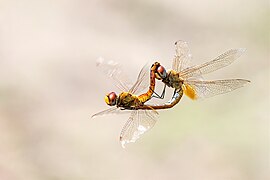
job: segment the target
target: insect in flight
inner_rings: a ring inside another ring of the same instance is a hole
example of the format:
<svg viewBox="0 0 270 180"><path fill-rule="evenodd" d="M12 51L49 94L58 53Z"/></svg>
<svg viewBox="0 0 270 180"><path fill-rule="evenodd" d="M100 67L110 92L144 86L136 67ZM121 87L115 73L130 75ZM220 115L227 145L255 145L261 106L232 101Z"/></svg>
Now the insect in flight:
<svg viewBox="0 0 270 180"><path fill-rule="evenodd" d="M191 56L188 45L185 41L177 41L175 44L176 48L176 52L175 57L173 60L172 69L167 72L163 66L157 69L155 78L162 81L165 85L164 89L161 96L163 99L165 92L165 88L166 86L171 87L175 89L174 93L170 102L164 105L158 106L152 106L152 108L157 109L163 109L170 108L177 104L180 100L183 94L183 93L193 100L210 97L220 94L226 93L234 90L241 87L250 82L249 80L241 79L234 79L216 80L210 81L202 79L202 75L212 72L229 65L242 55L246 50L242 48L236 49L232 49L220 55L213 60L202 64L189 67L187 67L190 62Z"/></svg>
<svg viewBox="0 0 270 180"><path fill-rule="evenodd" d="M229 92L243 86L250 81L242 79L233 79L209 81L202 80L202 75L209 73L224 67L230 64L244 53L244 49L233 49L228 51L209 62L199 65L187 67L191 57L187 43L183 41L178 41L175 43L176 47L176 54L173 60L172 70L165 71L167 70L157 62L152 65L150 72L150 84L148 92L139 96L133 95L138 93L147 87L146 75L148 70L147 70L146 66L142 69L135 84L131 88L127 88L127 83L120 78L126 77L120 73L122 73L120 68L116 66L105 65L101 63L100 64L105 70L106 73L115 81L116 86L123 92L118 96L113 92L106 95L105 100L108 105L115 106L111 108L93 115L92 117L108 114L123 112L122 110L132 110L129 118L122 130L120 136L120 140L123 147L127 143L134 142L144 133L153 127L156 121L158 113L154 110L171 108L179 102L183 94L183 93L194 100L200 98L210 97L216 95ZM164 98L166 86L174 88L175 90L171 100L167 103L162 105L145 105L144 103L149 100L154 93L159 98ZM155 79L161 80L165 84L163 92L160 96L154 92L155 86Z"/></svg>
<svg viewBox="0 0 270 180"><path fill-rule="evenodd" d="M150 86L149 85L149 80L146 75L149 73L149 69L145 65L141 70L134 85L130 88L128 88L128 84L132 84L126 82L125 75L123 75L121 68L117 64L113 64L112 62L105 63L101 61L98 65L115 83L118 88L122 92L117 96L115 92L111 92L105 96L105 101L108 105L113 107L95 114L92 117L123 112L131 110L131 114L128 120L124 126L120 134L120 141L123 148L126 143L134 142L144 133L153 127L157 119L158 113L154 109L147 105L143 104L150 99L154 93L155 85L155 75L156 69L160 67L160 64L157 62L153 64L150 70ZM135 94L138 94L147 87L148 85L149 87L148 91L138 96ZM144 109L140 109L140 107L144 107Z"/></svg>

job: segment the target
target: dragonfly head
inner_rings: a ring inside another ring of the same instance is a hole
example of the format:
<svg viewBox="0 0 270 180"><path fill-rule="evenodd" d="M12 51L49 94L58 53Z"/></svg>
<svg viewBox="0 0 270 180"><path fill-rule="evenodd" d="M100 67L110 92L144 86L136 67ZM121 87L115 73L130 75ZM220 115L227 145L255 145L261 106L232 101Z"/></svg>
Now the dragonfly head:
<svg viewBox="0 0 270 180"><path fill-rule="evenodd" d="M106 103L107 104L111 106L117 105L116 104L117 100L117 96L115 92L110 92L112 93L107 94L104 99Z"/></svg>
<svg viewBox="0 0 270 180"><path fill-rule="evenodd" d="M165 69L162 65L159 65L156 70L156 73L155 74L157 79L160 80L165 79L167 77L167 73Z"/></svg>

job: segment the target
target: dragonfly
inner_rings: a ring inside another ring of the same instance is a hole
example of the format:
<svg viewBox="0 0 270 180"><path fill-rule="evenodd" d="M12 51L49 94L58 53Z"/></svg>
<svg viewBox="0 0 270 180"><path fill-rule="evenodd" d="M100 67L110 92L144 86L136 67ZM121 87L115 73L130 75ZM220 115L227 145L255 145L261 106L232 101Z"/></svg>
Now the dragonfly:
<svg viewBox="0 0 270 180"><path fill-rule="evenodd" d="M206 81L202 79L202 75L212 72L229 65L235 60L242 55L245 50L243 48L230 50L219 56L213 60L201 65L192 66L188 66L191 56L187 43L183 41L178 41L175 43L176 49L176 53L173 61L172 70L167 71L159 62L155 62L152 66L150 72L150 84L148 92L138 96L134 95L139 93L139 92L147 87L146 79L147 69L144 67L141 71L134 85L130 88L127 87L132 83L122 83L124 82L120 77L125 77L119 67L115 66L104 66L104 64L100 67L105 67L105 73L114 80L116 85L121 92L118 97L114 91L105 96L105 102L109 105L113 107L93 115L93 117L109 114L117 114L121 112L128 112L126 110L131 110L131 114L128 120L122 129L120 136L120 142L124 148L126 143L135 142L140 136L153 127L157 120L158 112L155 110L162 109L166 109L171 108L177 104L184 94L194 100L201 98L211 97L215 95L226 93L234 90L243 86L250 81L243 79L232 79L222 80ZM167 103L160 105L146 105L144 103L153 97L164 98L166 86L171 87L175 89L171 100ZM162 94L160 96L154 91L155 87L155 79L160 80L165 84Z"/></svg>
<svg viewBox="0 0 270 180"><path fill-rule="evenodd" d="M245 52L245 48L233 49L229 50L210 61L199 65L190 66L191 54L187 42L180 40L175 43L176 52L173 60L172 69L167 71L163 66L159 66L156 70L156 79L161 80L165 85L164 89L160 97L164 99L165 90L166 86L170 87L175 89L172 97L170 101L164 105L154 106L150 108L157 109L164 109L171 108L177 104L180 100L184 94L193 100L196 100L202 98L206 98L221 94L227 93L244 86L246 84L251 82L245 79L236 79L214 80L204 80L202 75L207 74L227 66L229 65L237 59Z"/></svg>
<svg viewBox="0 0 270 180"><path fill-rule="evenodd" d="M150 87L149 84L149 80L147 76L149 70L146 65L142 68L139 74L135 83L129 88L130 84L127 79L122 79L126 77L123 72L119 65L111 61L104 63L104 60L97 63L98 67L114 81L115 85L121 92L118 96L115 92L108 93L104 98L107 105L112 106L111 108L105 110L100 112L93 115L92 118L94 117L111 114L116 114L125 112L129 112L131 113L127 121L121 131L120 136L120 141L123 149L127 143L134 142L143 134L154 126L157 120L158 113L155 109L150 106L143 104L151 99L153 94L156 94L156 98L160 96L154 92L155 87L156 71L161 65L157 62L152 65L150 71ZM148 92L138 95L141 91L147 88L149 85Z"/></svg>

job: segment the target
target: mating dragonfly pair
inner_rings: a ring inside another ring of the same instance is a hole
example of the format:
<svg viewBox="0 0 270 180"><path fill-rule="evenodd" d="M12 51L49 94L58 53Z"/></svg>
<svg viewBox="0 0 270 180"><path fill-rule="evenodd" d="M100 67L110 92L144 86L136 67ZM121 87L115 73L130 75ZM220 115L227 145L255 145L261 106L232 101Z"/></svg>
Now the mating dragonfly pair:
<svg viewBox="0 0 270 180"><path fill-rule="evenodd" d="M171 108L177 104L184 94L193 100L210 97L229 92L241 87L250 82L249 80L241 79L232 79L208 81L202 79L202 75L212 72L229 65L238 58L246 51L242 48L236 49L232 49L220 55L213 60L200 65L188 66L191 58L189 48L187 43L183 41L178 41L175 43L176 53L172 63L172 70L166 70L159 62L155 62L150 69L150 87L149 84L149 79L146 77L149 70L147 66L143 67L140 72L135 83L129 88L130 83L124 83L123 77L125 78L120 67L112 62L106 63L101 62L97 64L105 73L115 81L115 85L122 91L118 96L114 91L105 96L105 101L111 108L95 114L92 117L103 115L120 113L123 112L131 112L130 116L123 128L120 135L120 142L124 148L126 143L135 142L140 136L153 127L157 120L158 113L157 110ZM174 90L171 100L167 103L160 105L148 105L144 104L153 97L163 99L165 94L166 86L173 88ZM155 84L156 80L161 80L164 84L164 88L160 96L155 91ZM147 88L149 86L147 93L140 94L141 91Z"/></svg>

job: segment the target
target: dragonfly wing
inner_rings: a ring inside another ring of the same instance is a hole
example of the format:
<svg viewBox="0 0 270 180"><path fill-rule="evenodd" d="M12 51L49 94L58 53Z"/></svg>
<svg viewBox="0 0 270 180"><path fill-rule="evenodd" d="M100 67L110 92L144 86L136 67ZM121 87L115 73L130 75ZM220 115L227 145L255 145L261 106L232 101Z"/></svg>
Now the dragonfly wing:
<svg viewBox="0 0 270 180"><path fill-rule="evenodd" d="M136 110L132 111L131 115L126 123L123 128L120 135L120 141L123 148L125 148L125 144L132 142L134 142L143 134L152 128L155 124L157 120L157 115L158 115L157 111L151 110Z"/></svg>
<svg viewBox="0 0 270 180"><path fill-rule="evenodd" d="M123 110L119 108L115 107L114 107L107 109L97 113L91 116L93 118L100 116L102 116L112 114L126 113L130 113L130 110Z"/></svg>
<svg viewBox="0 0 270 180"><path fill-rule="evenodd" d="M138 94L142 91L148 87L149 87L150 83L150 76L149 78L150 73L150 69L148 64L149 63L145 64L143 68L141 70L134 85L130 88L129 92L133 94Z"/></svg>
<svg viewBox="0 0 270 180"><path fill-rule="evenodd" d="M195 77L212 72L229 65L238 58L245 52L245 50L244 48L241 48L237 49L232 49L222 54L213 60L200 65L198 65L187 68L180 72L180 76L185 79L192 77Z"/></svg>
<svg viewBox="0 0 270 180"><path fill-rule="evenodd" d="M173 60L172 69L176 71L176 72L180 72L181 71L189 65L191 58L191 56L189 48L187 42L179 40L180 41L175 42L176 53L175 56Z"/></svg>
<svg viewBox="0 0 270 180"><path fill-rule="evenodd" d="M226 79L228 80L224 80L204 81L186 81L184 82L184 86L188 87L187 90L189 89L189 92L194 92L194 98L191 97L192 99L205 98L211 97L216 95L225 93L230 92L238 88L242 87L246 84L250 82L249 80L241 79Z"/></svg>
<svg viewBox="0 0 270 180"><path fill-rule="evenodd" d="M131 82L127 77L123 71L120 65L117 63L113 61L105 61L101 58L100 57L97 61L96 66L104 73L115 82L115 86L121 91L127 92L131 86L132 83Z"/></svg>

